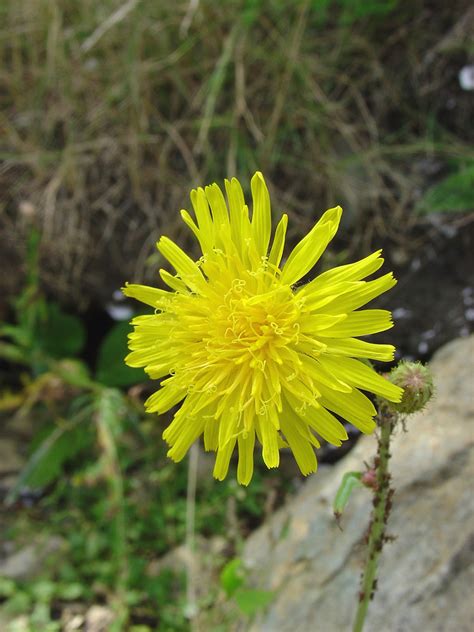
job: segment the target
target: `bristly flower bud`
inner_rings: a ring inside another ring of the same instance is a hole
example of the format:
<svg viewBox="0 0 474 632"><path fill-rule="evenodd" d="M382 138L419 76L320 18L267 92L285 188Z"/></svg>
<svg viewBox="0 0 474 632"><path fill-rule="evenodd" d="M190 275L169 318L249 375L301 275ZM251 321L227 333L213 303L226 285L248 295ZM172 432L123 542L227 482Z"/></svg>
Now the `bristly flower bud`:
<svg viewBox="0 0 474 632"><path fill-rule="evenodd" d="M408 414L417 412L423 409L432 396L434 391L433 378L430 369L426 366L419 362L411 362L407 361L401 363L391 371L388 377L389 381L405 390L399 403L390 402L390 407L400 413Z"/></svg>

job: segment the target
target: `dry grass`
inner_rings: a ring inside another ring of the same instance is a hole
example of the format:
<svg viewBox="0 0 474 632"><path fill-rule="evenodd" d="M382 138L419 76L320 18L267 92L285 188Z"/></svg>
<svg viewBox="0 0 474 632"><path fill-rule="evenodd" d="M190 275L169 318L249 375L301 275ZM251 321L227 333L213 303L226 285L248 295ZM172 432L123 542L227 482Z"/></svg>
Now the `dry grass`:
<svg viewBox="0 0 474 632"><path fill-rule="evenodd" d="M328 2L300 0L285 4L272 0L147 2L143 0L8 0L0 6L1 189L1 207L3 294L13 291L18 284L24 237L33 221L42 232L42 279L50 292L83 307L91 300L103 300L126 279L144 279L155 273L148 261L160 232L185 240L176 211L186 205L190 187L237 174L244 182L257 167L265 171L279 209L293 213L293 239L328 206L342 202L346 209L345 230L341 245L352 254L367 250L375 237L405 244L416 219L411 211L422 186L449 162L468 156L468 94L459 88L456 75L469 56L468 34L474 29L474 12L466 1L394 2L394 11L358 17L347 15L335 0L325 16L320 8Z"/></svg>

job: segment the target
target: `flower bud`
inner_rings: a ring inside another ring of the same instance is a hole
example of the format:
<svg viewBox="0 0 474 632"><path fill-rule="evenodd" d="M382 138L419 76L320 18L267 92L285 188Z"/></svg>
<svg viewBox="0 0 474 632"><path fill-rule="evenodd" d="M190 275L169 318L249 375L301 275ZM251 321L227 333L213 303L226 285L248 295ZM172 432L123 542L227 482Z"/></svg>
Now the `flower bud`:
<svg viewBox="0 0 474 632"><path fill-rule="evenodd" d="M361 483L367 487L374 489L378 488L377 487L377 472L374 466L364 472L361 477Z"/></svg>
<svg viewBox="0 0 474 632"><path fill-rule="evenodd" d="M428 367L418 362L411 362L407 361L401 363L391 371L388 377L391 382L404 389L404 393L401 402L397 403L390 402L390 407L398 412L408 414L422 410L433 394L434 388L432 375Z"/></svg>

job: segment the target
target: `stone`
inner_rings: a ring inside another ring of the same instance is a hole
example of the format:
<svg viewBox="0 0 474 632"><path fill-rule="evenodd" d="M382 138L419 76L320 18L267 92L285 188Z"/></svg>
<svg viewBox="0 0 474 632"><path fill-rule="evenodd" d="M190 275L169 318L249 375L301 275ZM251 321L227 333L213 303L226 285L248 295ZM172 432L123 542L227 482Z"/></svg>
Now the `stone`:
<svg viewBox="0 0 474 632"><path fill-rule="evenodd" d="M111 629L112 624L115 618L115 616L111 609L106 606L100 605L93 605L87 610L85 617L85 624L84 628L85 632L106 632Z"/></svg>
<svg viewBox="0 0 474 632"><path fill-rule="evenodd" d="M429 632L471 632L474 613L472 589L474 585L474 453L473 448L474 394L473 383L474 336L450 342L436 354L431 364L435 380L436 394L425 410L406 419L407 433L399 426L392 441L391 469L395 494L387 532L396 538L383 549L378 576L378 588L370 604L364 632L408 632L421 630ZM306 481L298 495L248 538L242 556L254 588L276 591L274 601L252 623L244 622L244 628L253 632L336 632L350 630L357 605L360 577L366 550L363 541L367 529L371 507L371 492L364 488L355 490L343 515L340 530L332 514L332 503L343 474L352 470L364 470L364 462L370 462L376 451L375 436L361 437L353 451L332 468L326 467Z"/></svg>
<svg viewBox="0 0 474 632"><path fill-rule="evenodd" d="M56 536L50 536L46 538L40 536L33 542L13 552L8 551L9 543L4 543L0 555L0 576L14 580L25 580L30 579L41 573L44 569L45 561L52 565L54 557L60 557L64 553L65 543L62 537Z"/></svg>

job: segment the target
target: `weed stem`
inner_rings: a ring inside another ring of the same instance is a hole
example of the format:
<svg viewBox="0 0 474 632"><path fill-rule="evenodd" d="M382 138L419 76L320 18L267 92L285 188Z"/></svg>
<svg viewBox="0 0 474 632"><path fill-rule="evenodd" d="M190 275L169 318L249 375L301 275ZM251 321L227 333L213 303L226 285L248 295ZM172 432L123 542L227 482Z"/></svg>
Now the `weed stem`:
<svg viewBox="0 0 474 632"><path fill-rule="evenodd" d="M190 449L189 456L187 490L186 509L186 547L187 551L186 578L186 607L185 614L191 622L191 629L194 629L193 619L197 614L198 610L196 592L196 587L197 581L195 563L196 565L195 538L195 514L197 477L199 450L197 445L193 444Z"/></svg>
<svg viewBox="0 0 474 632"><path fill-rule="evenodd" d="M380 434L378 442L378 452L375 464L377 473L373 501L373 509L368 534L368 549L365 567L362 574L361 591L359 597L359 603L353 627L353 632L362 632L368 608L369 602L373 597L376 586L376 577L379 557L386 539L385 530L392 503L393 490L390 486L390 475L388 467L390 456L390 438L398 415L383 409L379 412Z"/></svg>

